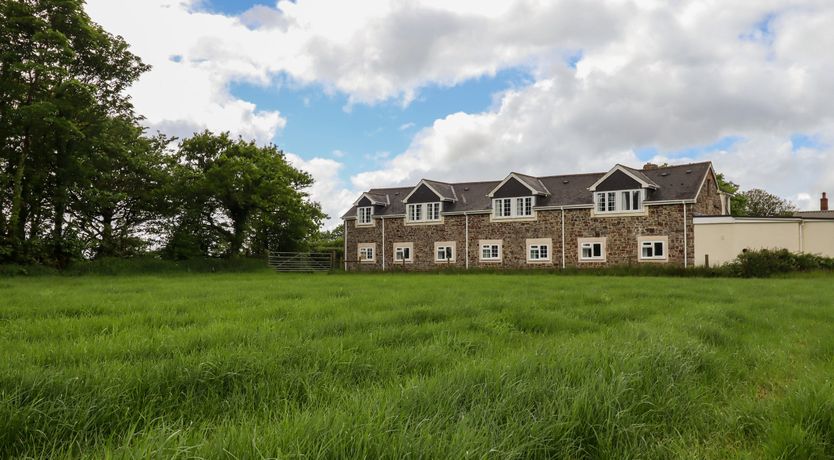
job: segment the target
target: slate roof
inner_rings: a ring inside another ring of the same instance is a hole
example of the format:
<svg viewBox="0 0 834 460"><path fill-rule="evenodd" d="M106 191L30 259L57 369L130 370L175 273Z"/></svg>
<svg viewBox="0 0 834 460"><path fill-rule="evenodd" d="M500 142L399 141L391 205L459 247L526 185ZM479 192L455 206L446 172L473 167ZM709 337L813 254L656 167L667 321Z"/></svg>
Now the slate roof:
<svg viewBox="0 0 834 460"><path fill-rule="evenodd" d="M793 214L797 217L808 218L817 218L830 219L834 218L834 211L828 210L830 211L822 211L816 210L818 211L800 211Z"/></svg>
<svg viewBox="0 0 834 460"><path fill-rule="evenodd" d="M646 202L681 200L694 200L703 181L711 166L711 162L703 162L663 167L647 170L636 170L646 177L646 181L657 185L657 190L650 190ZM537 207L564 206L593 206L593 194L587 189L608 172L595 173L548 176L540 177L519 175L539 183L536 187L543 187L548 196L539 196L536 201ZM427 180L439 193L455 195L457 201L443 203L443 213L491 211L491 200L488 195L502 180L477 182L447 183ZM415 187L382 188L371 189L367 193L385 198L391 204L374 210L374 216L397 215L405 215L405 205L402 201ZM354 205L342 218L355 218L356 208ZM441 192L440 186L449 187Z"/></svg>
<svg viewBox="0 0 834 460"><path fill-rule="evenodd" d="M624 165L619 165L624 169L631 173L636 177L654 187L658 187L658 185L653 181L641 170L634 169Z"/></svg>
<svg viewBox="0 0 834 460"><path fill-rule="evenodd" d="M423 181L427 184L439 194L441 195L441 199L445 201L445 200L454 201L457 199L455 191L452 185L447 183L429 180L424 179Z"/></svg>
<svg viewBox="0 0 834 460"><path fill-rule="evenodd" d="M550 195L549 190L544 185L540 178L513 172L512 174L530 188L535 191L536 194L545 195Z"/></svg>

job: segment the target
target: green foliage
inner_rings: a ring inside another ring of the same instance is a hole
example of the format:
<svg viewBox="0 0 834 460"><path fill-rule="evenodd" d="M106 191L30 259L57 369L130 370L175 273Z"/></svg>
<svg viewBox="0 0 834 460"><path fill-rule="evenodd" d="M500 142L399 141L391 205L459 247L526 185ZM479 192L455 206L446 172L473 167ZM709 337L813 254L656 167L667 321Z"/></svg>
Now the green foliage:
<svg viewBox="0 0 834 460"><path fill-rule="evenodd" d="M802 253L793 253L785 249L762 249L760 250L751 250L741 253L734 261L724 268L732 275L743 277L768 277L779 274L824 270L829 271L834 270L834 259L812 254Z"/></svg>
<svg viewBox="0 0 834 460"><path fill-rule="evenodd" d="M724 192L730 194L730 201L731 215L736 216L743 216L747 215L747 196L739 192L740 186L733 182L726 179L723 173L716 174L718 189Z"/></svg>
<svg viewBox="0 0 834 460"><path fill-rule="evenodd" d="M79 256L79 227L68 216L83 212L78 191L89 185L87 174L93 157L99 154L100 142L107 125L117 120L136 124L130 101L122 91L149 68L128 51L124 40L109 34L89 19L80 0L2 0L0 4L0 70L0 185L0 228L3 232L0 254L6 260L21 262L42 261L64 267L71 259Z"/></svg>
<svg viewBox="0 0 834 460"><path fill-rule="evenodd" d="M0 263L24 264L39 263L66 269L74 260L134 256L164 246L169 257L177 259L223 255L259 254L273 248L295 249L304 247L308 238L316 232L323 216L317 204L309 202L303 190L313 182L310 176L289 166L275 146L260 147L250 142L231 140L227 134L202 133L184 141L176 156L166 151L172 140L163 135L147 137L124 90L149 68L128 50L128 44L91 21L83 9L83 0L0 0L0 209Z"/></svg>
<svg viewBox="0 0 834 460"><path fill-rule="evenodd" d="M239 139L232 139L227 132L215 135L207 131L182 141L177 154L178 162L174 170L177 210L171 229L171 237L165 253L178 258L185 254L221 255L262 254L269 250L293 250L301 248L306 240L317 231L323 217L318 205L309 201L305 190L313 181L310 175L289 165L282 152L273 145L261 146Z"/></svg>
<svg viewBox="0 0 834 460"><path fill-rule="evenodd" d="M752 189L742 193L746 204L744 211L745 215L760 217L781 216L791 216L798 210L794 204L775 195L769 193L761 189Z"/></svg>
<svg viewBox="0 0 834 460"><path fill-rule="evenodd" d="M153 276L0 279L0 449L0 457L66 458L155 457L318 458L827 458L832 456L834 400L834 310L828 297L831 279L696 279L526 275L281 275L264 273L159 276Z"/></svg>

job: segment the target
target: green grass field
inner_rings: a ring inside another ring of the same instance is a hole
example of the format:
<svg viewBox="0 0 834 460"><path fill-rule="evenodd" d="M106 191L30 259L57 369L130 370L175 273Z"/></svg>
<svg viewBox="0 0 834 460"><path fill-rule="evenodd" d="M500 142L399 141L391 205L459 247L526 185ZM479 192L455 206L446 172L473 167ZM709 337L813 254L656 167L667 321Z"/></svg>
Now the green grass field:
<svg viewBox="0 0 834 460"><path fill-rule="evenodd" d="M258 273L151 276L0 278L0 456L40 457L371 458L435 457L462 458L825 458L834 456L834 301L831 276L767 280L529 275L283 275Z"/></svg>

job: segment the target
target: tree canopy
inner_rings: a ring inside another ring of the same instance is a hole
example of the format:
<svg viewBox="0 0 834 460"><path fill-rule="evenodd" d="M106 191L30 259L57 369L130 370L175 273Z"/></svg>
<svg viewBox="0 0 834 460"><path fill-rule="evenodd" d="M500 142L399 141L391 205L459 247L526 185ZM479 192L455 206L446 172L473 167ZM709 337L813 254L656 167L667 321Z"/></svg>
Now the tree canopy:
<svg viewBox="0 0 834 460"><path fill-rule="evenodd" d="M316 230L324 215L303 190L313 182L309 175L290 166L278 148L205 132L184 140L175 152L170 149L173 139L161 135L147 136L125 90L150 68L129 51L129 45L120 37L111 35L85 15L82 0L0 0L0 215L0 262L41 263L63 266L75 258L126 256L162 247L175 256L196 255L233 255L262 252L271 248L297 248Z"/></svg>

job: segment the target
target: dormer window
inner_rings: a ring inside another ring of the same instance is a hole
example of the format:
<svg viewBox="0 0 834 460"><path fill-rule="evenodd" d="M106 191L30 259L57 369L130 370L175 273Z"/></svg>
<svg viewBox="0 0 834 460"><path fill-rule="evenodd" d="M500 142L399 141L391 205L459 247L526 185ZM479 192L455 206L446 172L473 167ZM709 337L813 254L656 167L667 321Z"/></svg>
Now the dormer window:
<svg viewBox="0 0 834 460"><path fill-rule="evenodd" d="M429 203L423 203L407 204L407 218L409 222L435 222L440 221L441 203L439 202L431 202Z"/></svg>
<svg viewBox="0 0 834 460"><path fill-rule="evenodd" d="M358 207L357 212L358 224L363 225L368 225L372 223L373 207Z"/></svg>
<svg viewBox="0 0 834 460"><path fill-rule="evenodd" d="M596 210L598 213L631 212L636 212L642 210L643 190L626 190L624 191L613 191L599 192L595 193Z"/></svg>
<svg viewBox="0 0 834 460"><path fill-rule="evenodd" d="M499 198L493 199L493 214L495 218L507 218L528 217L533 215L534 197L530 196L525 197L507 198Z"/></svg>

